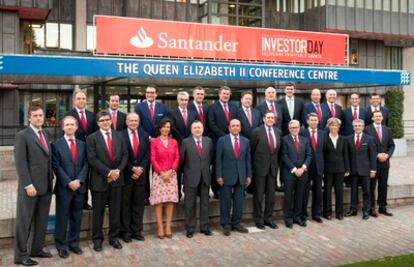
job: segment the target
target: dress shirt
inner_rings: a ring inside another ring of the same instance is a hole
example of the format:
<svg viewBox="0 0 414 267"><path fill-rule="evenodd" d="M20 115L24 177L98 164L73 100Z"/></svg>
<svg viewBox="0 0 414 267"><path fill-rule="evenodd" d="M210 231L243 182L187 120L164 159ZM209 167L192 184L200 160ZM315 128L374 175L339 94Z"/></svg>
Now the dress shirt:
<svg viewBox="0 0 414 267"><path fill-rule="evenodd" d="M269 129L270 127L270 131L274 141L274 148L276 148L277 144L277 140L275 135L273 127L271 127L265 126L266 132L266 134L269 141Z"/></svg>

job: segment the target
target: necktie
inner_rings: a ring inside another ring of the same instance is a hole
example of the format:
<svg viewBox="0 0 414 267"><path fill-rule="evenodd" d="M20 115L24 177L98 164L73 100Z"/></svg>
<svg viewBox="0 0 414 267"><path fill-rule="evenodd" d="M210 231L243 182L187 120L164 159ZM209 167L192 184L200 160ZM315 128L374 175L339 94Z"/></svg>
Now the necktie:
<svg viewBox="0 0 414 267"><path fill-rule="evenodd" d="M116 131L117 121L116 111L113 111L112 114L112 123L113 129L115 129Z"/></svg>
<svg viewBox="0 0 414 267"><path fill-rule="evenodd" d="M276 111L274 103L272 101L271 106L271 110L275 115L275 121L274 125L278 124L277 123L278 118L277 111Z"/></svg>
<svg viewBox="0 0 414 267"><path fill-rule="evenodd" d="M382 137L381 126L377 126L376 129L377 133L380 143L382 143Z"/></svg>
<svg viewBox="0 0 414 267"><path fill-rule="evenodd" d="M358 108L354 108L353 115L353 120L356 120L358 118L357 109Z"/></svg>
<svg viewBox="0 0 414 267"><path fill-rule="evenodd" d="M316 105L316 111L318 119L320 124L322 123L322 113L320 108L320 104L316 104L315 107Z"/></svg>
<svg viewBox="0 0 414 267"><path fill-rule="evenodd" d="M238 139L237 135L235 138L234 136L234 155L237 160L239 158L240 150Z"/></svg>
<svg viewBox="0 0 414 267"><path fill-rule="evenodd" d="M356 134L356 138L355 147L358 151L360 147L360 134Z"/></svg>
<svg viewBox="0 0 414 267"><path fill-rule="evenodd" d="M202 107L202 104L198 104L198 112L200 120L204 125L205 121L205 120Z"/></svg>
<svg viewBox="0 0 414 267"><path fill-rule="evenodd" d="M223 104L224 108L224 111L227 122L231 121L230 120L230 118L229 109L228 111L227 103L225 103Z"/></svg>
<svg viewBox="0 0 414 267"><path fill-rule="evenodd" d="M272 134L271 128L269 126L268 130L268 134L269 144L270 153L273 153L275 149L275 141Z"/></svg>
<svg viewBox="0 0 414 267"><path fill-rule="evenodd" d="M88 130L87 129L87 124L86 119L84 113L84 111L80 111L79 114L80 112L80 119L81 125L84 131Z"/></svg>
<svg viewBox="0 0 414 267"><path fill-rule="evenodd" d="M187 123L188 119L186 110L184 110L186 109L182 110L182 114L185 126L186 124L187 126Z"/></svg>
<svg viewBox="0 0 414 267"><path fill-rule="evenodd" d="M316 131L317 130L312 129L311 138L311 144L314 151L316 151L317 147L317 140L315 135Z"/></svg>
<svg viewBox="0 0 414 267"><path fill-rule="evenodd" d="M197 147L196 145L197 153L201 159L202 153L202 148L200 139L198 139L197 142Z"/></svg>
<svg viewBox="0 0 414 267"><path fill-rule="evenodd" d="M75 141L73 138L71 138L69 139L70 143L70 151L72 160L74 164L76 163L77 155L77 153Z"/></svg>
<svg viewBox="0 0 414 267"><path fill-rule="evenodd" d="M252 126L252 115L249 108L247 108L246 111L247 118L250 126Z"/></svg>
<svg viewBox="0 0 414 267"><path fill-rule="evenodd" d="M290 118L293 119L294 112L293 111L293 99L289 99L288 102L288 109Z"/></svg>
<svg viewBox="0 0 414 267"><path fill-rule="evenodd" d="M333 103L330 104L331 117L335 117L336 116L335 107Z"/></svg>
<svg viewBox="0 0 414 267"><path fill-rule="evenodd" d="M111 135L110 131L108 131L106 132L107 138L107 143L108 155L111 162L115 161L114 160L113 150L112 143Z"/></svg>
<svg viewBox="0 0 414 267"><path fill-rule="evenodd" d="M133 147L132 147L133 149L133 154L135 158L138 154L139 147L139 143L137 135L135 130L132 130L131 132L133 139L132 137L133 141L133 145L132 143Z"/></svg>
<svg viewBox="0 0 414 267"><path fill-rule="evenodd" d="M153 105L155 104L151 103L150 102L149 109L151 121L154 121L154 106Z"/></svg>
<svg viewBox="0 0 414 267"><path fill-rule="evenodd" d="M44 138L42 130L38 130L38 131L40 142L44 151L45 151L48 156L49 153L48 146L47 146L45 138Z"/></svg>
<svg viewBox="0 0 414 267"><path fill-rule="evenodd" d="M294 136L294 140L295 148L297 152L298 154L300 149L299 143L299 140L298 140L297 136Z"/></svg>

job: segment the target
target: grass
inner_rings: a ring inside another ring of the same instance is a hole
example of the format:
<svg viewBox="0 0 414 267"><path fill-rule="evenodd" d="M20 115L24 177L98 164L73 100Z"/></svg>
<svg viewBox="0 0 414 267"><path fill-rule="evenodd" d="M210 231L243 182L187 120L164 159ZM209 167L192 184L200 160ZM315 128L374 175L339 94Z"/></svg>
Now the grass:
<svg viewBox="0 0 414 267"><path fill-rule="evenodd" d="M350 265L344 265L341 267L413 267L414 265L414 254L410 254L410 255L399 256L395 257L387 257L371 261L358 263L348 264Z"/></svg>

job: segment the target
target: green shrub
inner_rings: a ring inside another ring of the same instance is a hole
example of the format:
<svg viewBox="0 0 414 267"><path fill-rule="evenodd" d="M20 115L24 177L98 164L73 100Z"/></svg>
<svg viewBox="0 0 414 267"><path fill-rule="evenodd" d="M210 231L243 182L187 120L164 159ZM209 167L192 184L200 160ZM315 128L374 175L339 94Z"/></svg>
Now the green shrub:
<svg viewBox="0 0 414 267"><path fill-rule="evenodd" d="M400 87L386 92L385 97L385 105L389 111L389 126L392 130L394 138L402 138L404 135L403 115L404 105L404 91Z"/></svg>

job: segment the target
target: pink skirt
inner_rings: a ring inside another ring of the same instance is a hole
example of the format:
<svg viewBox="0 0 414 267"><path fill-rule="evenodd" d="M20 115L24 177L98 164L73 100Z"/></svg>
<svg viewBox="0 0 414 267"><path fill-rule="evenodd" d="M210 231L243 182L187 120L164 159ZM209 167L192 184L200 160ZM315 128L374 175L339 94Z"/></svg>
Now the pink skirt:
<svg viewBox="0 0 414 267"><path fill-rule="evenodd" d="M151 205L161 204L162 203L171 202L178 203L178 192L177 177L176 175L167 182L164 182L164 181L159 175L154 172L153 171L150 189L150 196L149 200Z"/></svg>

